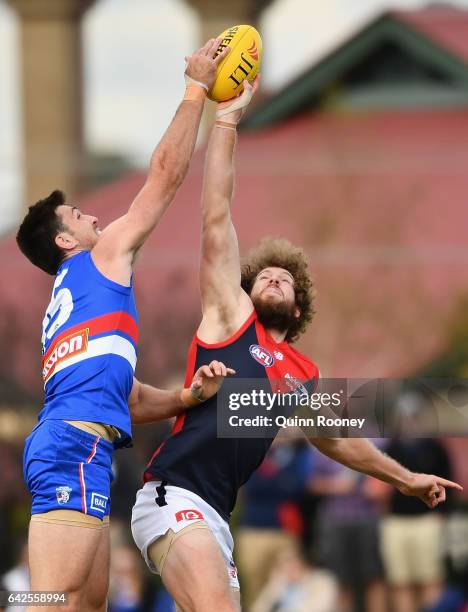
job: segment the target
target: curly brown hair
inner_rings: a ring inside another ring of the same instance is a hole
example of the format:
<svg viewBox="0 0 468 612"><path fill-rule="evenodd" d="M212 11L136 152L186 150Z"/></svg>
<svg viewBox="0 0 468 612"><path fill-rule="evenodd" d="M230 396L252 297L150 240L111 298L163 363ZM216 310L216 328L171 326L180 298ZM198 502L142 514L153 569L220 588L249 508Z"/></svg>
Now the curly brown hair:
<svg viewBox="0 0 468 612"><path fill-rule="evenodd" d="M257 247L249 251L243 262L241 274L241 286L250 295L257 276L264 269L270 267L278 267L286 270L294 277L295 303L300 311L300 315L289 328L285 340L290 343L295 342L304 332L311 321L315 312L314 308L315 292L313 282L308 269L308 261L303 249L295 246L287 239L275 237L265 237Z"/></svg>

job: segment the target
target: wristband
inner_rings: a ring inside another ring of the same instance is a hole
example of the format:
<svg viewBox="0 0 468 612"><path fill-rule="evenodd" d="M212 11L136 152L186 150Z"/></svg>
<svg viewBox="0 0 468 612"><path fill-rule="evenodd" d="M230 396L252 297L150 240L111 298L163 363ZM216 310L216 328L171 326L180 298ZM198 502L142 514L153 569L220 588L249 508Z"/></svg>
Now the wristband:
<svg viewBox="0 0 468 612"><path fill-rule="evenodd" d="M229 130L236 132L236 128L237 124L223 121L216 120L218 121L215 121L215 127L217 127Z"/></svg>
<svg viewBox="0 0 468 612"><path fill-rule="evenodd" d="M206 89L200 84L188 84L186 88L183 100L186 101L199 101L204 102L206 98Z"/></svg>
<svg viewBox="0 0 468 612"><path fill-rule="evenodd" d="M207 91L209 90L209 87L204 83L196 80L191 77L185 73L184 75L186 86L195 85L197 85L203 88Z"/></svg>
<svg viewBox="0 0 468 612"><path fill-rule="evenodd" d="M180 393L180 399L183 405L188 408L196 406L204 402L204 400L198 397L194 394L194 390L191 388L183 388Z"/></svg>

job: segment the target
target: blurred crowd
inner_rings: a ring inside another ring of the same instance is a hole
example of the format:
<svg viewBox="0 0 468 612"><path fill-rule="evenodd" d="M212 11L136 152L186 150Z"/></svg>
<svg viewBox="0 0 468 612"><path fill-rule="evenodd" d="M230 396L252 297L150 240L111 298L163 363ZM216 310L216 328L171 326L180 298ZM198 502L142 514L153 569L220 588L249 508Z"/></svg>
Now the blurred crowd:
<svg viewBox="0 0 468 612"><path fill-rule="evenodd" d="M236 543L235 552L241 582L244 612L468 612L468 507L461 497L449 495L447 502L432 511L417 499L405 497L391 487L345 468L317 452L304 439L282 436L277 438L262 464L242 490L232 523ZM167 429L158 426L141 429L137 434L134 448L116 454L111 527L112 557L109 612L173 612L173 603L156 576L149 573L132 541L129 530L130 516L135 494L140 485L143 466L155 445L167 434ZM1 590L24 590L28 588L26 541L29 516L29 498L22 482L21 465L22 440L0 445L0 546L3 554L0 559ZM447 443L437 438L374 440L384 451L414 471L436 473L447 478L456 478Z"/></svg>

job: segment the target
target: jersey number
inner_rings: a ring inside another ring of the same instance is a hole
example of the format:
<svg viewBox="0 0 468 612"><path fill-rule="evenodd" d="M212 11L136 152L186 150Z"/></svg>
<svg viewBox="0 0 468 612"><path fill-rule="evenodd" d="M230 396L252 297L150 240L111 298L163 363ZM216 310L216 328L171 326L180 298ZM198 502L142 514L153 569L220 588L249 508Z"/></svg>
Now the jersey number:
<svg viewBox="0 0 468 612"><path fill-rule="evenodd" d="M42 345L44 350L46 341L50 339L60 327L66 323L72 312L74 307L72 294L68 288L62 288L55 294L56 291L60 286L68 271L68 268L63 270L59 276L57 276L52 292L52 299L46 311L42 326Z"/></svg>

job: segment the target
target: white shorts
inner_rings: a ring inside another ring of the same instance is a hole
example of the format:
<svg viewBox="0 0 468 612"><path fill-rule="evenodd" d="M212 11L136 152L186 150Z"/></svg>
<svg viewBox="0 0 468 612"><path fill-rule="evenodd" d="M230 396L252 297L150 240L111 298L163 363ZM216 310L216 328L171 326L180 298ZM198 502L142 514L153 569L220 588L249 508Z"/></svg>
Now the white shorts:
<svg viewBox="0 0 468 612"><path fill-rule="evenodd" d="M166 534L170 528L175 534L199 520L204 520L212 531L221 549L222 555L226 565L231 587L239 589L236 567L233 560L233 540L228 524L209 504L196 494L188 490L174 486L166 485L164 499L166 505L158 505L156 498L161 501L160 491L155 490L161 485L160 481L149 481L137 493L136 501L132 511L132 518L131 527L134 540L149 568L154 573L159 573L148 555L148 549L153 542Z"/></svg>

